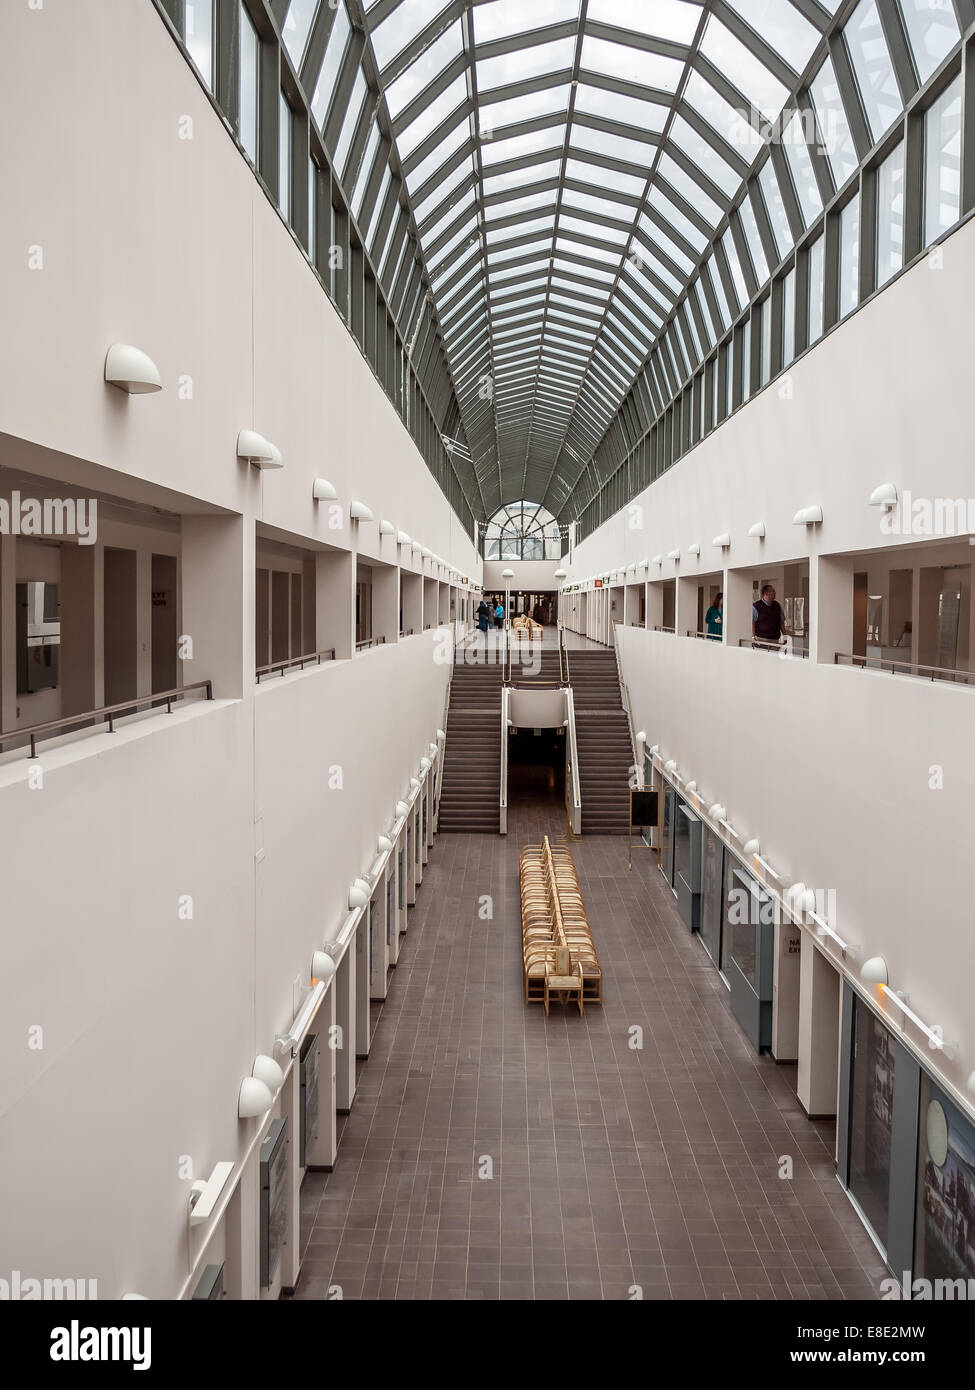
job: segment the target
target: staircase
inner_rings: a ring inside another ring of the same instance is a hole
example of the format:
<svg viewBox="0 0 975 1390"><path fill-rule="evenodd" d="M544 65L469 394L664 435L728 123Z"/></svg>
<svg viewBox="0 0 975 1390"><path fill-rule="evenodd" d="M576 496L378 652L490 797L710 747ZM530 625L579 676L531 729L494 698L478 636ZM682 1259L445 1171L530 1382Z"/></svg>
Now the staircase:
<svg viewBox="0 0 975 1390"><path fill-rule="evenodd" d="M633 755L627 718L622 702L615 654L611 651L588 650L570 652L570 677L574 698L582 805L582 834L627 834L629 821L629 778Z"/></svg>
<svg viewBox="0 0 975 1390"><path fill-rule="evenodd" d="M502 670L501 664L467 664L460 660L454 666L446 731L443 777L439 807L438 830L447 833L500 833L500 773L501 739L500 735Z"/></svg>

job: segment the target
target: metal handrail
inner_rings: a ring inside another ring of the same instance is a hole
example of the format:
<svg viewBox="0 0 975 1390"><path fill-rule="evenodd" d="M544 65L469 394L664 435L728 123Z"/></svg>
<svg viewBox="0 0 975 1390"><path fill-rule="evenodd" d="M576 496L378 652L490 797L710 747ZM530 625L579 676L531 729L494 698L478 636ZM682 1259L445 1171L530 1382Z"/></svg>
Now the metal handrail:
<svg viewBox="0 0 975 1390"><path fill-rule="evenodd" d="M336 656L336 648L327 649L257 668L256 675L257 682L260 683L262 677L274 673L284 674L289 670L296 668L303 669L305 665L310 663L321 664L323 659L334 661Z"/></svg>
<svg viewBox="0 0 975 1390"><path fill-rule="evenodd" d="M508 712L509 688L503 684L501 694L500 782L499 818L499 831L502 835L507 833L508 759Z"/></svg>
<svg viewBox="0 0 975 1390"><path fill-rule="evenodd" d="M386 637L383 635L361 640L356 642L356 652L375 646L386 644Z"/></svg>
<svg viewBox="0 0 975 1390"><path fill-rule="evenodd" d="M640 787L643 785L643 772L638 755L628 689L623 677L619 646L618 625L613 628L614 640L613 644L616 662L618 681L621 690L623 707L627 718L627 724L631 746L632 767L636 768L640 779Z"/></svg>
<svg viewBox="0 0 975 1390"><path fill-rule="evenodd" d="M29 738L31 750L29 758L37 758L36 743L38 735L63 729L92 720L105 718L108 722L108 733L115 733L114 723L117 717L124 717L140 707L166 703L167 714L171 714L173 701L197 691L206 690L206 700L213 700L212 681L208 679L171 690L133 698L116 704L38 724L0 733L0 749L4 742L17 738Z"/></svg>
<svg viewBox="0 0 975 1390"><path fill-rule="evenodd" d="M938 667L920 663L894 661L889 659L834 652L834 665L847 663L862 669L875 669L893 674L904 674L933 681L942 680L953 683L970 684L975 683L975 671L965 671L952 668ZM921 677L920 672L931 672L930 676Z"/></svg>
<svg viewBox="0 0 975 1390"><path fill-rule="evenodd" d="M656 632L669 633L667 634L676 635L676 628L660 625L655 625L653 629Z"/></svg>
<svg viewBox="0 0 975 1390"><path fill-rule="evenodd" d="M568 828L571 835L581 835L581 823L582 809L574 703L574 696L571 686L565 688L566 705L565 709L566 715L568 772L566 791L568 803L571 796L571 804L567 805Z"/></svg>
<svg viewBox="0 0 975 1390"><path fill-rule="evenodd" d="M563 630L561 621L557 619L557 635L559 659L559 679L561 685L566 685L568 682L565 668L563 640Z"/></svg>
<svg viewBox="0 0 975 1390"><path fill-rule="evenodd" d="M705 640L709 639L718 643L722 643L723 639L722 634L714 634L704 631L687 630L685 635L688 637Z"/></svg>
<svg viewBox="0 0 975 1390"><path fill-rule="evenodd" d="M808 659L809 653L808 646L795 646L795 639L791 639L792 645L788 645L790 639L784 639L777 642L753 637L738 638L739 649L745 647L779 652L781 654L804 659Z"/></svg>

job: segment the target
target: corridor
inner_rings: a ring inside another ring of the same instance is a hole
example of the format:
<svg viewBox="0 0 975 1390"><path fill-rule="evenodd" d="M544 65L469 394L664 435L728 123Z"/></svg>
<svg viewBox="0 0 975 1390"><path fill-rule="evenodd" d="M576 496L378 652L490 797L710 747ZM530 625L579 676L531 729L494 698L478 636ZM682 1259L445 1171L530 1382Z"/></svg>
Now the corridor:
<svg viewBox="0 0 975 1390"><path fill-rule="evenodd" d="M875 1298L883 1263L835 1177L832 1124L807 1121L794 1096L795 1069L752 1054L730 1013L726 990L701 948L681 924L651 852L634 853L634 872L627 874L625 841L594 836L572 844L603 966L606 1002L579 1015L523 1004L517 857L521 845L564 830L553 801L512 811L508 838L450 835L436 841L350 1117L346 1118L334 1173L308 1175L302 1190L303 1271L297 1297L503 1299L836 1298ZM485 894L493 900L493 921L477 916ZM778 1177L781 1158L794 1162L791 1182ZM629 1045L634 1027L643 1029L642 1050Z"/></svg>

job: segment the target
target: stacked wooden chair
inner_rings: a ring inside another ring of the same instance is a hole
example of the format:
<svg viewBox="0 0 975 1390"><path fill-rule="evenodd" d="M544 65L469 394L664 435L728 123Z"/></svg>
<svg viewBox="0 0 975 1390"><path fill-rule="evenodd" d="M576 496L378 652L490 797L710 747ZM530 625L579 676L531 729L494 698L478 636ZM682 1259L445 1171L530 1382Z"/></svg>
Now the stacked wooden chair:
<svg viewBox="0 0 975 1390"><path fill-rule="evenodd" d="M582 1014L585 1002L602 1003L602 976L571 855L566 847L553 848L546 836L541 845L526 846L522 851L520 868L524 963L525 1002L542 1002L547 1015L552 997L564 1003L575 1001Z"/></svg>

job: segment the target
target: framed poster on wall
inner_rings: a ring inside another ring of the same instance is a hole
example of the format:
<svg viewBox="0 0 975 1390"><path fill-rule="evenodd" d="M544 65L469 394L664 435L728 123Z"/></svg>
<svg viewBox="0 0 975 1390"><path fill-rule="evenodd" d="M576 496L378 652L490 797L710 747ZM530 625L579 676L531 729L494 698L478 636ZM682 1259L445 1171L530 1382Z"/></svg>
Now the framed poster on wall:
<svg viewBox="0 0 975 1390"><path fill-rule="evenodd" d="M934 1280L975 1279L975 1129L927 1075L922 1072L919 1132L914 1276Z"/></svg>

